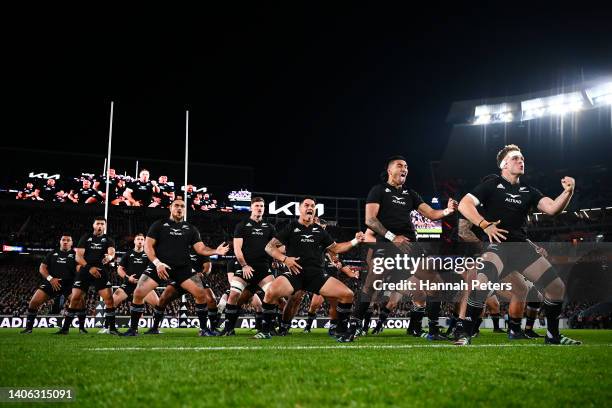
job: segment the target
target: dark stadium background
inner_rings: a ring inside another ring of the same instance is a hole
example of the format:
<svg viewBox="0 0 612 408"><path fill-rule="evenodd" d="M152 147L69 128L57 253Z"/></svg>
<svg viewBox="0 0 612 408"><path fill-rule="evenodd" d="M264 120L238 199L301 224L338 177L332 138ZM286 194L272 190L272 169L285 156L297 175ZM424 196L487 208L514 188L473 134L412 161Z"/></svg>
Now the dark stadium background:
<svg viewBox="0 0 612 408"><path fill-rule="evenodd" d="M1 146L105 155L109 100L116 101L113 151L115 155L182 161L183 155L184 108L191 109L191 161L254 167L254 190L362 197L377 179L384 158L399 152L409 157L409 184L420 192L432 189L430 161L445 159L451 131L446 120L452 101L526 93L559 87L609 73L612 66L610 15L583 7L513 6L448 5L441 8L352 6L312 4L207 7L176 12L160 8L74 10L55 5L48 9L6 11L4 95L7 107ZM12 154L2 157L7 166L28 159L27 155ZM547 152L547 143L529 146L530 153ZM580 159L589 157L577 147L574 152Z"/></svg>

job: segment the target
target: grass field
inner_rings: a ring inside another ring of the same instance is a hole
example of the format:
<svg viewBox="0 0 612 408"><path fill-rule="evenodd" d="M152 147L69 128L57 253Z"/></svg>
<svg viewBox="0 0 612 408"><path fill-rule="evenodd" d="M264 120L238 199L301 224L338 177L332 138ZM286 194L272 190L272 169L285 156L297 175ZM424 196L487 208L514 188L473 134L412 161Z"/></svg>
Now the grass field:
<svg viewBox="0 0 612 408"><path fill-rule="evenodd" d="M268 340L251 340L252 333L245 330L230 338L198 338L195 329L166 329L163 335L152 337L121 338L99 334L79 335L74 329L68 337L52 336L53 329L40 329L29 335L20 335L17 330L3 328L0 332L0 387L74 387L78 406L166 406L246 406L250 407L399 406L610 406L612 402L612 331L566 330L566 334L585 343L581 346L544 346L542 340L509 342L504 334L494 334L485 329L469 348L409 337L399 330L388 330L379 336L368 336L353 343L339 344L328 337L322 328L306 335L295 329L292 335Z"/></svg>

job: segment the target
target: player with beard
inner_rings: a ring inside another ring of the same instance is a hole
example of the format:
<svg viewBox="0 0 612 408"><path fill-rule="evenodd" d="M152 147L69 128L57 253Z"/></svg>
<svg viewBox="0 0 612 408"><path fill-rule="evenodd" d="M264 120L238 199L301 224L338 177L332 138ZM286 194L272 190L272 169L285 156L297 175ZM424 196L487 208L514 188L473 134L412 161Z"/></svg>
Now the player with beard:
<svg viewBox="0 0 612 408"><path fill-rule="evenodd" d="M536 288L544 297L544 308L547 324L546 344L577 345L582 343L559 334L559 319L565 294L565 285L547 259L540 254L527 242L526 221L528 212L535 207L540 211L552 216L561 213L571 201L576 181L570 177L561 178L562 192L555 200L545 196L538 190L533 187L521 182L520 177L525 173L525 159L519 147L515 145L507 145L497 154L497 164L500 171L500 176L480 184L462 198L459 209L465 218L480 229L479 233L483 241L488 240L489 244L483 255L484 268L478 271L478 281L484 284L491 282L496 283L508 273L517 270L533 283ZM455 344L460 345L470 345L473 322L481 315L488 290L472 290L468 297L464 332Z"/></svg>
<svg viewBox="0 0 612 408"><path fill-rule="evenodd" d="M60 243L59 250L55 250L49 253L41 263L39 268L39 272L46 281L36 291L28 304L26 328L21 333L27 334L32 333L36 315L41 305L51 299L55 299L57 301L60 296L64 296L67 300L71 294L73 284L76 273L76 266L75 253L72 249L73 242L72 237L68 234L63 234L60 239Z"/></svg>
<svg viewBox="0 0 612 408"><path fill-rule="evenodd" d="M301 303L306 293L302 290L296 292L288 299L283 311L281 325L279 332L280 335L286 335L289 331L293 317L297 314ZM351 278L358 278L358 273L347 266L342 265L337 255L332 253L326 252L324 256L325 272L326 276L337 278L339 271ZM322 305L325 298L317 294L312 294L308 311L308 318L303 332L310 333L317 311ZM327 299L329 306L329 313L330 325L328 333L333 337L338 323L337 314L337 300L333 298ZM315 223L319 225L326 230L328 222L315 216Z"/></svg>
<svg viewBox="0 0 612 408"><path fill-rule="evenodd" d="M150 174L148 170L142 169L139 174L139 179L133 182L128 184L123 194L126 199L129 206L145 206L143 207L151 206L153 194L160 192L156 181L150 179Z"/></svg>
<svg viewBox="0 0 612 408"><path fill-rule="evenodd" d="M87 333L84 327L86 312L86 296L89 288L92 284L103 299L106 307L106 316L110 332L116 334L115 321L115 312L112 293L112 287L108 265L115 257L114 241L105 234L106 222L105 217L97 216L94 220L92 233L83 234L76 248L76 261L78 265L78 272L73 285L70 303L62 328L56 334L68 334L72 320L76 314L79 319L79 333Z"/></svg>
<svg viewBox="0 0 612 408"><path fill-rule="evenodd" d="M267 288L262 306L264 314L261 331L254 337L260 339L269 339L271 335L272 321L279 299L290 295L300 289L338 300L338 318L339 322L337 331L340 335L338 341L345 342L354 341L354 333L349 327L349 321L353 299L353 292L338 279L324 275L323 255L326 250L336 254L347 252L364 240L363 232L358 232L352 241L340 243L336 243L324 229L314 223L315 207L316 202L313 198L307 197L301 200L299 207L299 217L297 221L292 221L266 245L266 252L274 259L282 262L288 267L289 271L275 279L271 285ZM286 249L286 255L278 248L284 245Z"/></svg>
<svg viewBox="0 0 612 408"><path fill-rule="evenodd" d="M251 199L251 214L249 218L238 223L234 229L233 248L237 260L236 269L230 283L230 292L225 309L226 320L222 335L235 335L234 330L240 309L239 300L244 290L249 287L251 293L255 293L260 287L264 294L274 279L270 268L271 258L266 252L266 246L276 234L275 226L262 220L265 209L265 200L259 196Z"/></svg>
<svg viewBox="0 0 612 408"><path fill-rule="evenodd" d="M408 173L408 166L405 158L401 156L393 156L387 160L385 168L385 182L374 186L370 191L366 200L365 221L369 229L373 231L377 244L393 243L396 248L376 248L377 253L375 257L392 257L398 254L407 254L411 256L419 256L423 255L423 250L416 242L417 238L410 214L414 209L423 216L431 220L438 220L453 213L457 207L457 202L449 198L447 208L443 210L435 210L425 203L417 192L404 186ZM411 334L421 336L420 322L426 311L431 324L428 339L433 340L440 340L445 339L439 332L437 323L441 305L439 300L433 298L427 305L427 310L419 304L411 313ZM371 303L372 281L375 277L369 272L361 293L362 297L356 315L358 322L363 320ZM391 311L397 304L402 294L398 292L391 295L388 303L381 305L379 323L375 332L380 332L384 326L384 322ZM426 279L440 279L436 274L419 270L414 272L410 279L419 278L419 273ZM390 280L403 280L407 278L406 271L394 271L386 274Z"/></svg>
<svg viewBox="0 0 612 408"><path fill-rule="evenodd" d="M215 249L205 246L196 227L184 221L185 203L182 199L176 199L170 207L170 217L154 222L149 229L145 242L145 251L151 263L140 278L134 293L131 311L131 328L123 335L128 336L136 336L138 332L138 323L144 311L144 298L161 283L167 281L174 282L195 297L196 311L200 324L200 335L205 336L207 315L206 294L201 278L192 273L192 267L189 254L192 248L197 254L205 256L215 255L225 255L230 247L224 243Z"/></svg>

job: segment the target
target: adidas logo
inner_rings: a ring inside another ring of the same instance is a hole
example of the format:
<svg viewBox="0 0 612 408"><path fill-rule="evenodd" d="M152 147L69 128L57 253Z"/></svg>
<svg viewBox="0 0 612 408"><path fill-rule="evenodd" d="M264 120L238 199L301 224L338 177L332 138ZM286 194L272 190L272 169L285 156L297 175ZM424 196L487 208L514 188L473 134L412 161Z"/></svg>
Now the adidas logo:
<svg viewBox="0 0 612 408"><path fill-rule="evenodd" d="M501 183L497 185L497 188L500 189L505 189L505 188Z"/></svg>
<svg viewBox="0 0 612 408"><path fill-rule="evenodd" d="M293 232L300 232L300 229L299 228L295 228Z"/></svg>
<svg viewBox="0 0 612 408"><path fill-rule="evenodd" d="M109 281L107 281L106 285L111 285L111 282Z"/></svg>
<svg viewBox="0 0 612 408"><path fill-rule="evenodd" d="M253 225L251 223L247 223L246 226L250 226L249 227Z"/></svg>
<svg viewBox="0 0 612 408"><path fill-rule="evenodd" d="M162 225L166 227L170 225L168 223L164 223L164 224Z"/></svg>
<svg viewBox="0 0 612 408"><path fill-rule="evenodd" d="M387 188L385 188L385 192L389 193L390 191L391 193L391 190Z"/></svg>

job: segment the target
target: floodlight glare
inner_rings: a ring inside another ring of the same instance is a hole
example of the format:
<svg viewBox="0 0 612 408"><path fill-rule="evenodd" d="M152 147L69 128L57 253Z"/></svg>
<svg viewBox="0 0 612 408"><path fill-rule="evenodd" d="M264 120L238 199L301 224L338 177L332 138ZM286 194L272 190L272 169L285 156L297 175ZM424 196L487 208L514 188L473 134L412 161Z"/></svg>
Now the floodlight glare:
<svg viewBox="0 0 612 408"><path fill-rule="evenodd" d="M549 97L539 98L523 101L521 102L522 120L536 119L545 115L557 115L561 116L572 112L576 112L582 109L584 104L584 99L581 92L573 92Z"/></svg>
<svg viewBox="0 0 612 408"><path fill-rule="evenodd" d="M480 105L475 107L473 125L479 125L493 123L505 123L513 121L514 116L512 112L518 110L518 104L504 103L503 104L491 105Z"/></svg>
<svg viewBox="0 0 612 408"><path fill-rule="evenodd" d="M608 105L612 105L612 82L609 82L585 89L586 94L590 101L594 106Z"/></svg>

